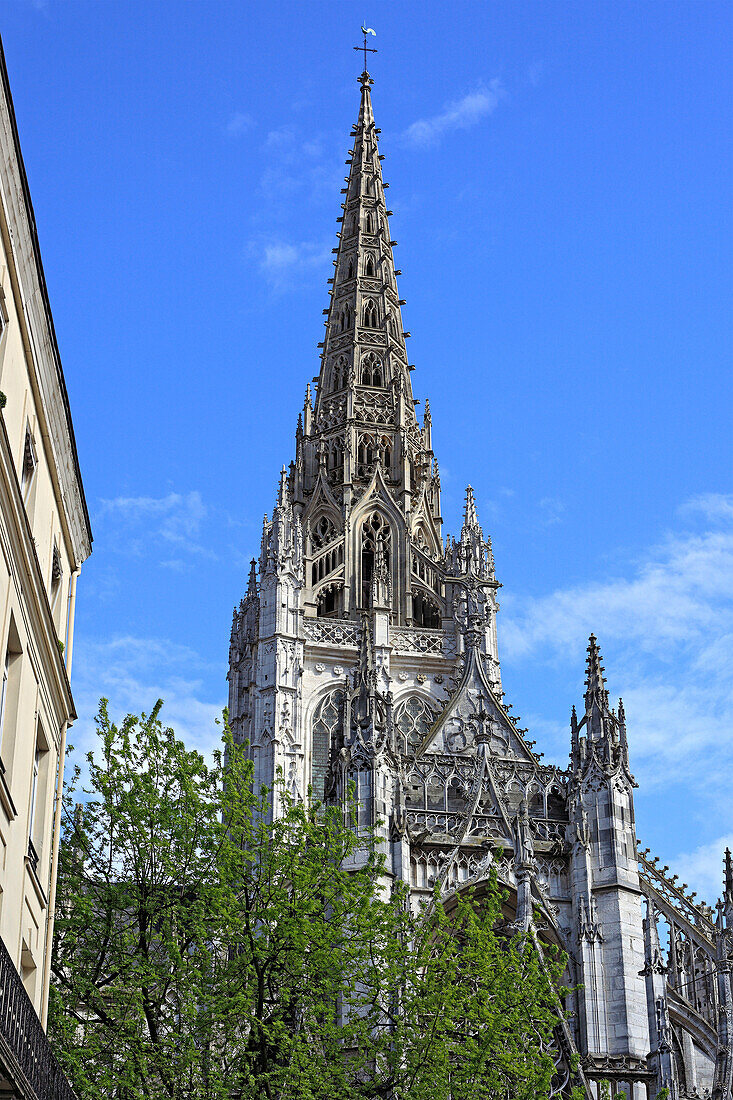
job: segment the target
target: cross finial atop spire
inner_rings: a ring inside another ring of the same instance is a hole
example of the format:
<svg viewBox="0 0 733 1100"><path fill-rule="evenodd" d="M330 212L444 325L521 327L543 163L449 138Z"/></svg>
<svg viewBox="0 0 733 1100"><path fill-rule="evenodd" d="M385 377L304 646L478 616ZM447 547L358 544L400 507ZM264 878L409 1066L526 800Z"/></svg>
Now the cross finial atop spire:
<svg viewBox="0 0 733 1100"><path fill-rule="evenodd" d="M374 54L378 52L376 48L368 48L367 43L367 36L371 35L376 37L376 32L371 28L362 25L361 28L364 38L363 45L352 47L358 51L362 51L364 55L364 71L359 79L362 84L369 80L369 75L367 69L367 53L372 53Z"/></svg>

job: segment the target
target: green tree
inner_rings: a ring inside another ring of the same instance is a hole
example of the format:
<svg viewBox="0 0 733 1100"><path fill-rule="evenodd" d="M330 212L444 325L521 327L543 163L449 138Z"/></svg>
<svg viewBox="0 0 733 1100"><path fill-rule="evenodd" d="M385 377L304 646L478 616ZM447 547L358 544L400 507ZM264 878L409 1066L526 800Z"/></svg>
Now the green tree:
<svg viewBox="0 0 733 1100"><path fill-rule="evenodd" d="M150 714L112 723L103 699L98 716L99 749L88 756L89 782L83 809L76 808L79 769L66 789L49 1033L80 1100L104 1096L119 1100L539 1100L548 1096L554 1069L552 1050L565 960L558 954L538 951L531 938L502 930L502 894L494 877L482 886L481 897L468 893L413 914L403 888L388 889L378 837L348 828L341 808L300 803L277 791L281 814L269 824L267 793L253 790L251 764L225 731L226 757L217 752L212 765L184 746L160 720L160 702Z"/></svg>

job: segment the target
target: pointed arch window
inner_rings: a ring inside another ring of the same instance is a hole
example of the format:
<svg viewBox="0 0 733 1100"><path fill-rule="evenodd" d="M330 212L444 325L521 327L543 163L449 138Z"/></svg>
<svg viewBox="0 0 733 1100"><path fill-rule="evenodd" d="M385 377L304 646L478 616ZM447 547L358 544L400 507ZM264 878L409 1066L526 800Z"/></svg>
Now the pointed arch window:
<svg viewBox="0 0 733 1100"><path fill-rule="evenodd" d="M363 323L365 327L372 328L378 328L378 312L376 304L370 299L364 304L363 319Z"/></svg>
<svg viewBox="0 0 733 1100"><path fill-rule="evenodd" d="M331 379L332 383L332 392L342 388L346 385L348 370L348 362L345 356L340 356L332 365L332 375Z"/></svg>
<svg viewBox="0 0 733 1100"><path fill-rule="evenodd" d="M325 785L332 746L337 744L341 736L343 728L343 716L344 694L342 690L336 689L325 696L318 706L315 713L312 728L311 763L311 790L313 799L323 801L325 796Z"/></svg>
<svg viewBox="0 0 733 1100"><path fill-rule="evenodd" d="M354 274L354 265L353 258L349 256L346 272L346 279L349 280L353 278Z"/></svg>
<svg viewBox="0 0 733 1100"><path fill-rule="evenodd" d="M374 436L370 434L362 434L359 438L357 453L357 472L358 476L363 477L369 476L372 470L375 461L376 447L376 440Z"/></svg>
<svg viewBox="0 0 733 1100"><path fill-rule="evenodd" d="M371 585L377 548L380 544L384 554L386 569L390 570L391 552L391 529L388 521L378 512L374 512L363 520L361 532L361 607L368 607L370 602Z"/></svg>
<svg viewBox="0 0 733 1100"><path fill-rule="evenodd" d="M392 439L389 435L377 436L371 433L364 433L359 438L357 453L357 477L369 477L373 472L375 464L378 460L388 476L391 470L392 462Z"/></svg>
<svg viewBox="0 0 733 1100"><path fill-rule="evenodd" d="M387 474L390 472L392 463L392 439L388 436L382 436L379 441L378 446L378 454L380 463Z"/></svg>
<svg viewBox="0 0 733 1100"><path fill-rule="evenodd" d="M362 359L362 369L361 384L366 386L377 387L382 387L384 383L384 377L381 360L375 353L370 352Z"/></svg>
<svg viewBox="0 0 733 1100"><path fill-rule="evenodd" d="M329 441L327 453L327 467L328 479L330 483L336 483L342 479L344 466L344 446L343 442L340 438L336 438Z"/></svg>
<svg viewBox="0 0 733 1100"><path fill-rule="evenodd" d="M376 277L376 268L375 259L372 254L367 254L365 261L364 274L368 277Z"/></svg>
<svg viewBox="0 0 733 1100"><path fill-rule="evenodd" d="M374 233L374 221L373 216L369 211L365 218L365 232L369 234Z"/></svg>
<svg viewBox="0 0 733 1100"><path fill-rule="evenodd" d="M345 331L351 327L352 315L350 303L346 302L339 314L339 331Z"/></svg>

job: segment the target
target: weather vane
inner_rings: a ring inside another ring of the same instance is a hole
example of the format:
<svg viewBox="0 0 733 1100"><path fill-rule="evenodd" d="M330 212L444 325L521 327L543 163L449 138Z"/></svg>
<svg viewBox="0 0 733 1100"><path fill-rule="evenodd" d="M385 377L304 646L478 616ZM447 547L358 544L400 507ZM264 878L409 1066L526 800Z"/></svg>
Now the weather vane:
<svg viewBox="0 0 733 1100"><path fill-rule="evenodd" d="M376 37L376 31L363 25L362 24L361 29L364 36L363 46L355 46L354 49L359 51L363 51L364 55L364 72L367 72L367 53L374 53L379 52L374 48L367 48L367 36L371 35Z"/></svg>

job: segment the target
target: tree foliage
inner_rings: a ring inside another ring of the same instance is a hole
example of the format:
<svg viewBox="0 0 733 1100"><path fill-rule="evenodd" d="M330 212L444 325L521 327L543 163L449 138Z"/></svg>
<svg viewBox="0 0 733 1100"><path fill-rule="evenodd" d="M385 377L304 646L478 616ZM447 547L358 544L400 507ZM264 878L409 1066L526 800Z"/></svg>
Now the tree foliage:
<svg viewBox="0 0 733 1100"><path fill-rule="evenodd" d="M341 808L299 803L279 789L280 816L269 823L267 792L254 790L246 752L225 734L226 750L211 763L187 748L159 720L160 702L150 714L112 723L103 699L97 718L99 749L88 756L89 778L85 804L77 806L78 768L65 796L49 1031L52 1041L80 1099L108 1097L114 1100L379 1100L540 1100L548 1096L554 1067L551 1051L565 959L537 951L530 938L501 930L502 896L495 878L486 883L480 898L468 892L444 904L438 895L420 914L411 913L403 887L390 885L377 834L349 829Z"/></svg>

